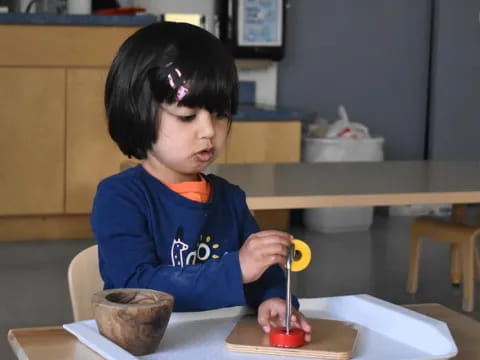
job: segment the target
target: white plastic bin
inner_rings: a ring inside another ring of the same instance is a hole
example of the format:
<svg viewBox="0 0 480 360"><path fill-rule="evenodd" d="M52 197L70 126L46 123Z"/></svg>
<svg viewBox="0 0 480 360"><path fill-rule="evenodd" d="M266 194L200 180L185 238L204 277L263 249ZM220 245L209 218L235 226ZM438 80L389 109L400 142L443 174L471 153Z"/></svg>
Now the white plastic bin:
<svg viewBox="0 0 480 360"><path fill-rule="evenodd" d="M304 137L302 140L302 161L307 162L336 162L369 161L383 161L383 148L384 138L378 137L359 139L331 138L324 138ZM344 208L323 208L305 209L303 217L303 221L306 227L310 230L325 233L329 233L351 231L363 231L368 230L373 221L373 207L348 207Z"/></svg>

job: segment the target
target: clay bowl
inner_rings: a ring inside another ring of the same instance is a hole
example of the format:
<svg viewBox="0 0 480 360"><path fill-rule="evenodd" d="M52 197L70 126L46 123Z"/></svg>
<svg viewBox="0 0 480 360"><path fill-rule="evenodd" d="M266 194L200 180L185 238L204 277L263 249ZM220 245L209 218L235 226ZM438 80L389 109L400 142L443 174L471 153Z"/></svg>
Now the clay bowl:
<svg viewBox="0 0 480 360"><path fill-rule="evenodd" d="M101 334L134 355L144 355L154 352L164 335L174 304L174 297L168 293L146 289L112 289L95 293L92 298L92 302L96 323Z"/></svg>

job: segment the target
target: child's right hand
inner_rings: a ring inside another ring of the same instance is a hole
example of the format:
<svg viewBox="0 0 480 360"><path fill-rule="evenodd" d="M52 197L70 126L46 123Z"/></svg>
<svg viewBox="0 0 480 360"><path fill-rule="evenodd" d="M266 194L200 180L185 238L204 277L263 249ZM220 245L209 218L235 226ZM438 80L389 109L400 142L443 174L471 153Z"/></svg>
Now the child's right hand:
<svg viewBox="0 0 480 360"><path fill-rule="evenodd" d="M293 236L284 232L273 230L267 230L251 234L247 239L239 251L239 259L242 275L243 283L248 283L258 280L268 267L274 264L285 265L288 252Z"/></svg>

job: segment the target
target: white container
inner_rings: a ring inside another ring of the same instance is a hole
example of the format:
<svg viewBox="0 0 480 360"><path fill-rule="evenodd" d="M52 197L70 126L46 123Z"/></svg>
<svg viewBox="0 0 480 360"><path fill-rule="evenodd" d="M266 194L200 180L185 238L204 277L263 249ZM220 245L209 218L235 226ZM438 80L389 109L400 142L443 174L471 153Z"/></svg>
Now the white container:
<svg viewBox="0 0 480 360"><path fill-rule="evenodd" d="M309 163L320 162L346 162L379 161L383 161L383 148L384 138L380 137L366 138L367 139L322 138L304 137L302 140L302 161ZM305 209L303 217L303 221L306 227L310 230L325 233L330 233L352 231L365 231L369 229L373 221L373 207L348 207L344 208L323 208Z"/></svg>
<svg viewBox="0 0 480 360"><path fill-rule="evenodd" d="M92 0L67 0L67 10L68 14L78 14L76 15L85 14L90 14L91 12Z"/></svg>
<svg viewBox="0 0 480 360"><path fill-rule="evenodd" d="M389 206L389 216L422 216L426 215L435 216L450 216L452 211L452 204L421 204L411 205Z"/></svg>
<svg viewBox="0 0 480 360"><path fill-rule="evenodd" d="M159 15L168 13L187 14L196 14L204 16L205 20L205 29L217 36L218 36L218 25L216 19L216 0L199 0L195 1L189 0L134 0L133 3L136 6L144 7L147 13Z"/></svg>
<svg viewBox="0 0 480 360"><path fill-rule="evenodd" d="M351 295L337 297L300 299L300 306L307 318L314 318L339 320L351 323L357 328L358 334L352 360L417 360L450 359L457 354L458 350L447 325L443 322L405 308L368 295ZM245 307L231 307L215 310L192 313L172 313L165 335L155 353L138 357L132 355L100 334L94 320L87 320L64 325L64 328L75 336L84 344L108 360L182 360L193 359L204 360L219 359L234 360L247 359L252 360L281 359L286 357L236 353L228 351L225 347L225 340L240 318L250 310ZM289 355L289 359L306 359Z"/></svg>

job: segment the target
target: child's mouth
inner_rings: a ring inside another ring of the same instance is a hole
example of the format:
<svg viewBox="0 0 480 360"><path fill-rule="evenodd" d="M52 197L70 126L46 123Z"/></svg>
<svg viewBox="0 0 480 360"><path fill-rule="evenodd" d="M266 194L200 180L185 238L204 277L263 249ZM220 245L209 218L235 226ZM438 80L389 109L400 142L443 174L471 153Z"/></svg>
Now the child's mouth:
<svg viewBox="0 0 480 360"><path fill-rule="evenodd" d="M208 149L198 152L195 154L197 159L201 162L207 162L211 160L213 156L214 153L213 148L212 149Z"/></svg>

